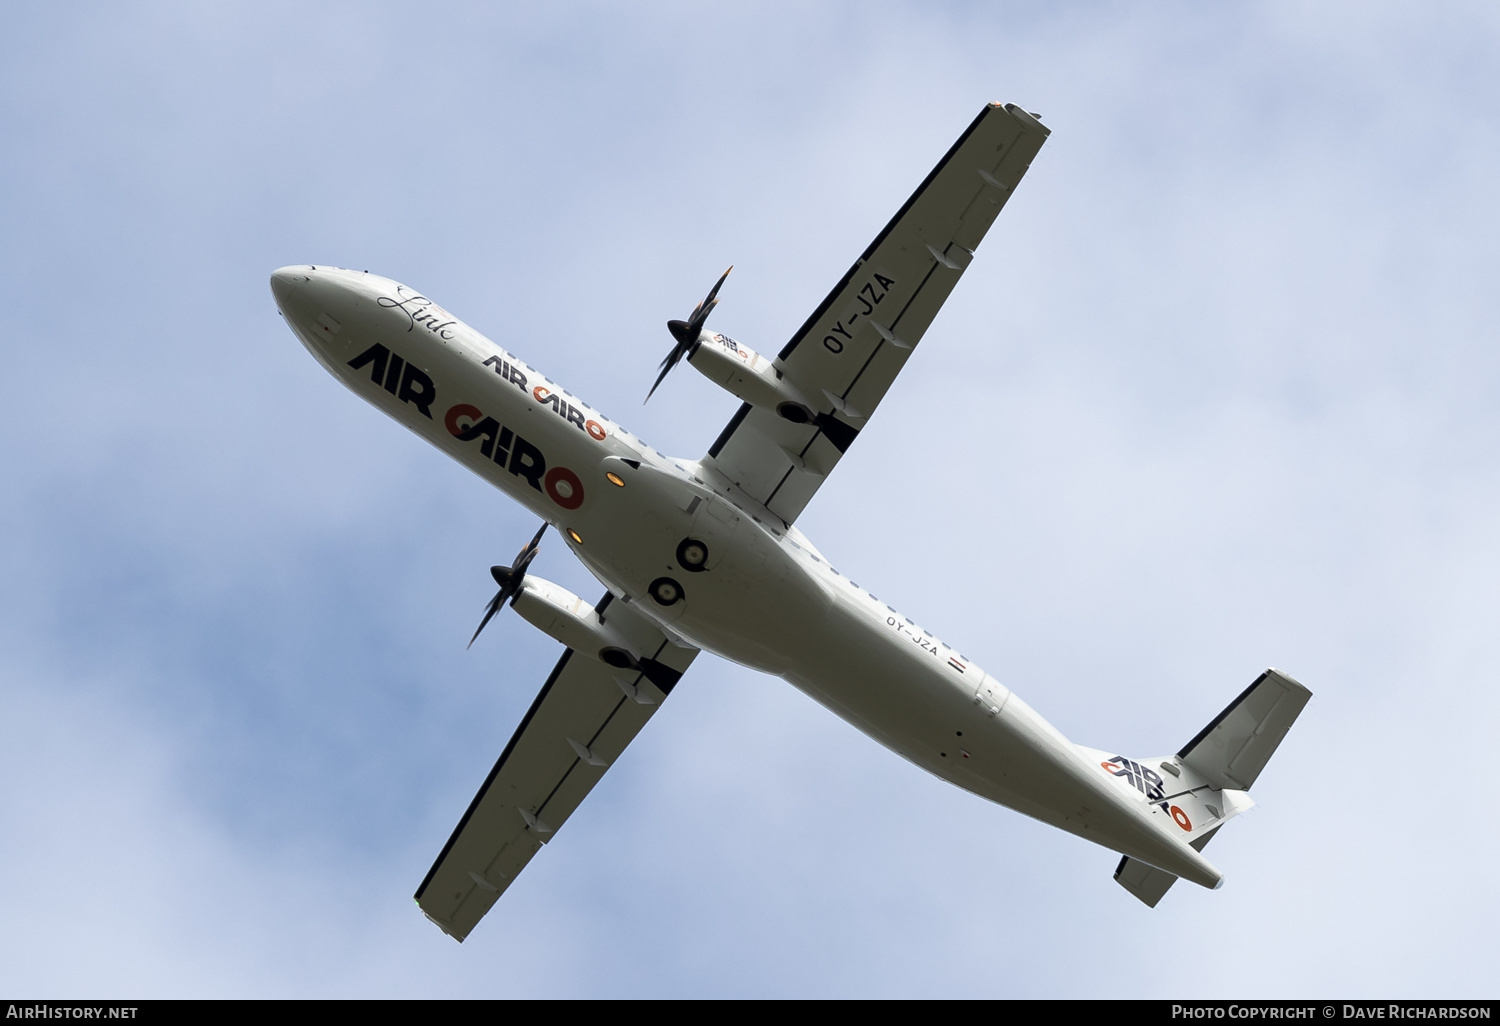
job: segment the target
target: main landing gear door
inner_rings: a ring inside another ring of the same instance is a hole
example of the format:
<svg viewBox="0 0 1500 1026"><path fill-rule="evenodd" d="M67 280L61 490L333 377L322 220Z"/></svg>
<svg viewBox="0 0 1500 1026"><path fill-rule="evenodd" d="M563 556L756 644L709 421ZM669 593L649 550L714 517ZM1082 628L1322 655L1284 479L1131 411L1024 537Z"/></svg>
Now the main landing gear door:
<svg viewBox="0 0 1500 1026"><path fill-rule="evenodd" d="M693 537L702 542L707 548L707 557L701 569L712 570L728 551L735 531L741 522L742 516L733 506L715 496L702 496L694 512L692 524Z"/></svg>

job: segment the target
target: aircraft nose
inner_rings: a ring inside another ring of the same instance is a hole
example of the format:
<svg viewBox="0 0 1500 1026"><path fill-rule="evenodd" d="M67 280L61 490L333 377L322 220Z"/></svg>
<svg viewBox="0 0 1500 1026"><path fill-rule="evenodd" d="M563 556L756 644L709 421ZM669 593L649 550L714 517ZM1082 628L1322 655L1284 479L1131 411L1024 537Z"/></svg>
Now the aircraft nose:
<svg viewBox="0 0 1500 1026"><path fill-rule="evenodd" d="M330 306L340 307L346 291L342 273L336 270L330 271L310 265L293 265L277 269L271 275L270 284L276 305L288 325L305 344L315 349L340 333L341 321L329 314Z"/></svg>
<svg viewBox="0 0 1500 1026"><path fill-rule="evenodd" d="M270 286L279 307L285 311L288 301L294 297L300 289L304 288L311 282L310 267L306 265L291 265L274 270L270 277Z"/></svg>

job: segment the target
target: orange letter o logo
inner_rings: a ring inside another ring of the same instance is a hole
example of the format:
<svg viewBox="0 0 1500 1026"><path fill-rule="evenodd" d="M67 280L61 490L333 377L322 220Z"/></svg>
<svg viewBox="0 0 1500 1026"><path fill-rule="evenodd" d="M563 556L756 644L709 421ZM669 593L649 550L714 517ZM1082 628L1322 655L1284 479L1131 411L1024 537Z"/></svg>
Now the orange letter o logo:
<svg viewBox="0 0 1500 1026"><path fill-rule="evenodd" d="M449 432L456 437L461 435L468 429L459 426L458 421L460 417L467 417L471 422L476 421L483 416L481 410L469 404L458 404L449 409L445 417L444 423Z"/></svg>
<svg viewBox="0 0 1500 1026"><path fill-rule="evenodd" d="M581 481L573 471L564 467L552 467L545 475L544 484L547 494L561 507L567 510L574 510L580 507L584 500L584 489Z"/></svg>

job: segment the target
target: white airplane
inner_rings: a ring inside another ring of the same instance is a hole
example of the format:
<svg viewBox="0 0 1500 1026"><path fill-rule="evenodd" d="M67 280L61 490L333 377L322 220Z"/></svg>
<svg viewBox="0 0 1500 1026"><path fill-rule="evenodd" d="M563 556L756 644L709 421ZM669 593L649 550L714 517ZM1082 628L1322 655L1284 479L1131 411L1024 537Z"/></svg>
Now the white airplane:
<svg viewBox="0 0 1500 1026"><path fill-rule="evenodd" d="M491 569L499 588L479 628L506 604L567 648L415 894L417 905L444 932L462 942L665 701L701 650L780 676L898 754L957 786L1121 853L1115 879L1151 907L1179 877L1216 889L1222 874L1199 853L1224 822L1252 806L1246 793L1311 695L1305 686L1269 669L1175 755L1137 759L1072 743L984 669L836 571L794 523L857 437L973 257L974 251L1050 133L1035 116L1014 105L987 105L842 279L773 359L705 327L723 277L687 320L668 322L675 341L651 391L682 358L744 402L701 460L668 458L417 291L384 277L322 265L283 267L270 282L283 317L314 357L347 386L545 520L511 566ZM595 604L526 572L548 524L607 589Z"/></svg>

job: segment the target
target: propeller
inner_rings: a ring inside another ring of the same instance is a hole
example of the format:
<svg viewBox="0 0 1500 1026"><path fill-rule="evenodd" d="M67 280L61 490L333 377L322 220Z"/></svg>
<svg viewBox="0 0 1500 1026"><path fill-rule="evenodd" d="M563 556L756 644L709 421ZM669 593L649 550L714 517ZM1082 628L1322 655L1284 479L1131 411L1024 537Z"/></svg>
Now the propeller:
<svg viewBox="0 0 1500 1026"><path fill-rule="evenodd" d="M732 264L715 284L706 297L694 310L687 321L674 319L667 322L667 326L676 343L661 364L658 376L647 397L647 402L671 369L696 346L701 330L709 315L717 304L717 293L732 269Z"/></svg>
<svg viewBox="0 0 1500 1026"><path fill-rule="evenodd" d="M511 567L493 566L490 571L493 578L499 586L499 590L489 604L482 620L467 647L472 645L484 628L502 607L506 601L514 596L519 589L530 564L537 554L540 540L548 525L544 522L542 526L516 556Z"/></svg>

